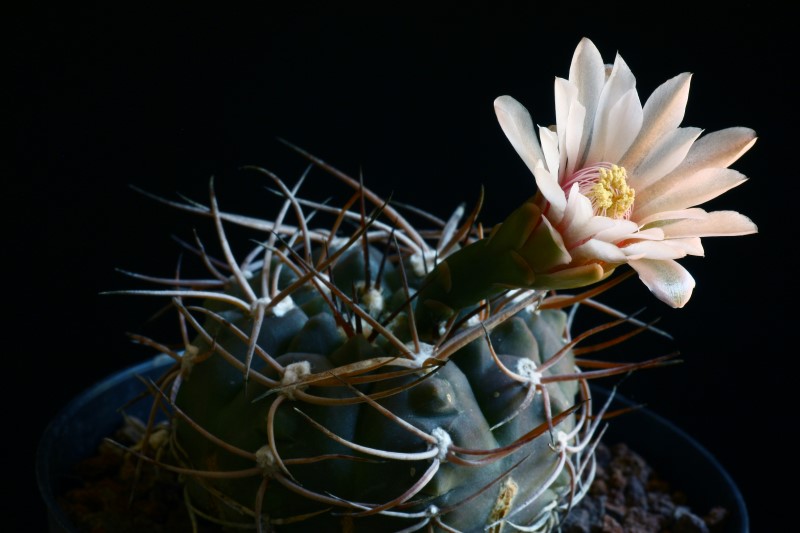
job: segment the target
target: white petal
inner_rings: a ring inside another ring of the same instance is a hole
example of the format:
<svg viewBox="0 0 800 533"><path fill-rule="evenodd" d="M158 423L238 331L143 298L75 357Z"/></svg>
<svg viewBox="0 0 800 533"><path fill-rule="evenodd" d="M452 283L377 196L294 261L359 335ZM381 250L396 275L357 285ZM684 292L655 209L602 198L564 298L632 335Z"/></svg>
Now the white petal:
<svg viewBox="0 0 800 533"><path fill-rule="evenodd" d="M618 53L608 78L603 88L595 115L590 141L591 145L585 160L590 164L605 161L617 161L632 142L641 127L642 106L635 88L636 80L625 61ZM605 155L611 146L615 147L613 157ZM630 120L637 116L639 120Z"/></svg>
<svg viewBox="0 0 800 533"><path fill-rule="evenodd" d="M594 236L599 232L606 230L615 225L617 221L608 217L594 216L590 200L578 192L578 185L574 184L568 197L567 204L563 219L559 226L565 242L569 248Z"/></svg>
<svg viewBox="0 0 800 533"><path fill-rule="evenodd" d="M609 242L616 242L623 239L637 237L638 225L634 222L627 220L617 219L613 225L596 233L595 238Z"/></svg>
<svg viewBox="0 0 800 533"><path fill-rule="evenodd" d="M553 222L557 224L561 221L566 204L566 198L564 193L557 181L557 177L547 170L541 160L533 172L537 187L547 201L551 204L548 216Z"/></svg>
<svg viewBox="0 0 800 533"><path fill-rule="evenodd" d="M644 259L629 262L630 266L636 270L641 280L657 298L675 308L683 307L690 298L696 283L687 270L673 260L660 261Z"/></svg>
<svg viewBox="0 0 800 533"><path fill-rule="evenodd" d="M757 139L755 133L752 129L741 127L734 127L709 133L699 138L692 147L683 163L674 172L687 175L695 172L700 169L714 167L723 168L728 167L752 147Z"/></svg>
<svg viewBox="0 0 800 533"><path fill-rule="evenodd" d="M663 240L665 237L664 231L659 227L652 227L637 232L630 237L639 240Z"/></svg>
<svg viewBox="0 0 800 533"><path fill-rule="evenodd" d="M668 211L660 211L642 219L636 218L636 222L642 227L644 227L651 223L672 220L687 219L702 219L708 216L707 212L698 208L687 209Z"/></svg>
<svg viewBox="0 0 800 533"><path fill-rule="evenodd" d="M617 54L611 71L604 87L601 99L610 102L615 102L622 95L628 93L631 89L635 89L636 82L635 77L627 64L621 56Z"/></svg>
<svg viewBox="0 0 800 533"><path fill-rule="evenodd" d="M605 126L596 126L592 142L592 150L586 160L590 163L619 161L624 153L629 148L641 129L643 118L643 109L636 89L631 89L618 100L608 112L607 122Z"/></svg>
<svg viewBox="0 0 800 533"><path fill-rule="evenodd" d="M541 141L541 145L544 156L544 161L547 168L556 179L559 174L560 167L559 166L560 157L559 152L559 136L548 128L540 126L539 129L539 134Z"/></svg>
<svg viewBox="0 0 800 533"><path fill-rule="evenodd" d="M679 180L670 177L659 181L641 191L637 189L633 216L636 219L648 217L662 211L679 210L699 205L710 200L743 183L747 180L746 176L732 169L722 168L710 168L701 170L692 175Z"/></svg>
<svg viewBox="0 0 800 533"><path fill-rule="evenodd" d="M574 242L582 237L581 228L585 225L588 220L594 216L590 200L586 197L578 192L579 185L576 182L571 188L567 197L567 203L563 218L558 227L563 228L562 235L567 245Z"/></svg>
<svg viewBox="0 0 800 533"><path fill-rule="evenodd" d="M636 169L653 147L657 145L663 136L679 126L684 116L688 95L691 77L691 73L683 73L665 82L656 89L645 103L643 110L643 124L638 136L626 153L620 160L618 164L625 167L629 173L634 173Z"/></svg>
<svg viewBox="0 0 800 533"><path fill-rule="evenodd" d="M579 238L575 240L582 241L588 238L597 238L602 235L601 240L608 242L614 242L604 236L616 233L615 229L620 221L609 217L599 216L593 216L585 221L580 234L575 233Z"/></svg>
<svg viewBox="0 0 800 533"><path fill-rule="evenodd" d="M669 238L725 236L736 236L757 233L757 226L747 217L737 212L731 211L716 211L708 213L706 219L700 220L684 219L661 227L665 234Z"/></svg>
<svg viewBox="0 0 800 533"><path fill-rule="evenodd" d="M591 40L587 38L582 38L573 54L569 70L569 81L575 84L580 90L583 97L581 101L590 108L587 98L592 97L595 102L599 98L600 92L605 81L605 65L602 59L600 52Z"/></svg>
<svg viewBox="0 0 800 533"><path fill-rule="evenodd" d="M662 139L645 158L634 173L628 174L629 185L637 191L646 187L664 176L673 170L683 161L694 142L703 131L699 128L678 128L666 134Z"/></svg>
<svg viewBox="0 0 800 533"><path fill-rule="evenodd" d="M623 248L626 254L643 258L655 260L677 259L686 256L685 250L678 246L674 246L668 241L658 240L660 241L648 240L646 241L641 241L628 245Z"/></svg>
<svg viewBox="0 0 800 533"><path fill-rule="evenodd" d="M543 216L541 225L534 233L541 231L546 231L549 239L551 241L558 247L559 255L549 259L551 266L557 266L568 264L571 260L569 253L564 245L564 240L560 233L553 226L549 219L545 216Z"/></svg>
<svg viewBox="0 0 800 533"><path fill-rule="evenodd" d="M580 130L582 134L578 140L574 157L570 158L567 168L570 173L574 171L574 168L582 166L585 160L585 154L599 101L606 79L605 65L598 49L589 39L584 38L580 42L573 56L569 72L569 81L578 88L578 99L584 111L580 124Z"/></svg>
<svg viewBox="0 0 800 533"><path fill-rule="evenodd" d="M700 257L704 256L704 250L701 239L698 237L692 237L688 238L670 239L667 241L670 245L680 247L687 255L700 256Z"/></svg>
<svg viewBox="0 0 800 533"><path fill-rule="evenodd" d="M513 98L509 96L500 96L494 100L495 111L501 128L515 150L532 172L538 162L544 158L542 151L536 136L534 126L530 115L526 108Z"/></svg>
<svg viewBox="0 0 800 533"><path fill-rule="evenodd" d="M589 241L571 250L570 252L575 263L579 264L593 260L598 260L613 264L621 264L627 262L628 258L625 252L613 244L595 239L590 239Z"/></svg>
<svg viewBox="0 0 800 533"><path fill-rule="evenodd" d="M556 115L557 125L556 129L559 149L559 167L561 176L567 176L572 174L583 134L583 126L585 115L585 109L578 100L578 88L570 82L562 78L556 78L554 86L555 93Z"/></svg>
<svg viewBox="0 0 800 533"><path fill-rule="evenodd" d="M562 178L571 175L578 169L580 169L579 162L582 158L583 150L589 131L583 129L587 114L586 110L583 105L576 101L571 107L569 112L567 125L561 148L561 164L564 169L560 174Z"/></svg>

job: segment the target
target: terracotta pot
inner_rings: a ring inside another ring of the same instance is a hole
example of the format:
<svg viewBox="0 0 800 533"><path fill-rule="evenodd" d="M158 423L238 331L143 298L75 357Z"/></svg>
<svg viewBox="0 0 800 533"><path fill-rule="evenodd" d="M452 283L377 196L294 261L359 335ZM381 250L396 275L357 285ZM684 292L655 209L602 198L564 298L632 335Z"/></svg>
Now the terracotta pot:
<svg viewBox="0 0 800 533"><path fill-rule="evenodd" d="M74 533L75 529L57 503L57 497L76 480L71 470L77 462L94 454L100 441L119 427L121 421L119 408L146 388L137 376L157 378L173 360L163 355L111 375L87 390L70 402L50 423L43 434L37 452L36 472L38 485L49 514L49 533ZM748 533L749 527L746 505L738 488L728 473L705 448L675 425L647 408L613 419L604 438L605 443L623 442L640 454L675 487L681 487L687 494L693 507L704 509L719 505L728 508L730 515L724 533ZM124 409L129 414L145 418L150 406L148 401L141 401ZM601 404L609 396L606 389L593 387L593 398ZM614 402L615 407L634 405L627 399L616 394Z"/></svg>

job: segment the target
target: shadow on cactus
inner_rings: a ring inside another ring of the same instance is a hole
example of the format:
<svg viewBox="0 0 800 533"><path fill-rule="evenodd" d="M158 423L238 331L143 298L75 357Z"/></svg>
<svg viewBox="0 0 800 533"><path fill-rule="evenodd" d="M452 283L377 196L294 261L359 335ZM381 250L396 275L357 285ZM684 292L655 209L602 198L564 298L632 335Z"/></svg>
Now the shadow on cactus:
<svg viewBox="0 0 800 533"><path fill-rule="evenodd" d="M188 248L208 268L208 279L135 277L164 285L165 289L118 292L169 298L179 318L185 342L179 350L136 335L135 339L173 357L177 363L152 389L157 408L169 413L169 437L159 455L162 467L181 474L186 481L187 504L197 518L233 525L282 530L399 531L434 524L445 530L502 530L505 522L546 530L583 497L593 478L593 447L599 438L601 413L593 415L588 380L666 363L670 355L636 363L599 362L578 357L593 334L627 323L635 328L617 337L617 343L649 326L602 306L594 297L628 276L616 276L577 296L502 283L503 268L514 281L521 275L501 257L514 247L502 241L502 228L487 237L477 221L480 203L468 214L460 207L447 222L412 209L406 216L355 180L297 148L311 163L352 187L352 196L339 208L299 197L300 180L292 188L266 169L250 168L270 181L286 201L275 221L259 220L220 211L212 185L209 204L163 202L213 220L223 256L211 258L202 242ZM612 315L606 324L572 337L565 309L580 304L594 307ZM246 256L236 258L225 235L229 224L264 231L265 236ZM416 228L407 217L423 218L431 228ZM332 220L323 230L313 224L323 217ZM144 450L139 457L154 462L152 451Z"/></svg>
<svg viewBox="0 0 800 533"><path fill-rule="evenodd" d="M502 129L535 177L539 191L492 229L479 223L480 201L468 212L462 206L447 220L378 197L362 183L287 142L309 165L297 183L287 183L267 169L248 167L285 199L273 220L265 220L222 211L211 183L208 203L154 199L213 221L220 254L212 256L202 241L184 245L208 270L204 278L131 276L162 285L156 289L114 291L118 294L166 297L178 315L183 342L178 348L136 335L134 339L174 358L175 366L151 387L155 412L166 413L166 427L150 423L142 443L159 442L162 449L131 450L136 456L179 474L184 481L186 504L193 519L262 531L469 531L551 531L588 490L595 471L593 450L601 436L607 406L593 406L588 381L675 362L673 353L635 362L589 359L585 355L612 348L641 331L663 332L598 302L595 297L635 273L659 299L677 308L687 303L695 282L674 260L688 254L701 255L700 236L752 234L756 226L736 212L704 212L696 206L745 180L727 167L752 145L756 137L746 128L732 128L700 138L697 128L679 128L690 77L681 74L662 85L642 108L629 71L620 57L607 70L592 43L584 38L575 53L569 80L560 80L556 133L543 127L537 138L528 112L510 96L494 102ZM350 194L338 207L299 194L308 173L324 171ZM244 256L234 253L226 232L238 225L262 235ZM598 310L606 320L579 333L570 331L578 307ZM615 276L617 267L633 267Z"/></svg>

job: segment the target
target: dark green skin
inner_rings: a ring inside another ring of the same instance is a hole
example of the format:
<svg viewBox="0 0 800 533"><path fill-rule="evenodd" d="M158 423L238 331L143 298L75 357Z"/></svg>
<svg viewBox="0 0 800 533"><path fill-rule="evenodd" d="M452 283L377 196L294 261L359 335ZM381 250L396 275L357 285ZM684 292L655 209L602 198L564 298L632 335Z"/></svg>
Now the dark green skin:
<svg viewBox="0 0 800 533"><path fill-rule="evenodd" d="M336 454L366 457L369 461L334 459L289 468L294 479L307 490L376 506L399 496L426 471L432 461L376 460L331 440L296 412L295 407L342 438L370 447L398 452L422 452L429 445L366 403L343 406L320 406L286 398L277 411L275 427L277 446L283 459ZM405 421L428 433L443 427L458 447L489 450L508 445L545 421L541 396L510 422L493 431L489 429L515 411L525 397L526 387L499 371L482 336L453 354L447 363L412 388L380 400L380 404ZM519 462L510 474L520 487L516 502L523 502L553 470L557 455L550 449L551 435L547 432L505 458L478 468L444 462L435 477L410 501L421 502L402 511L421 511L434 504L441 509L454 507L441 518L448 526L464 531L482 531L500 490L500 477ZM253 452L267 443L266 416L278 394L264 396L267 392L215 354L194 366L182 381L176 405L209 432L239 448ZM360 334L347 339L321 297L308 288L292 295L298 306L282 317L267 315L260 331L258 345L283 365L308 360L314 373L373 357L397 355L392 347L380 338L371 343ZM449 257L450 280L444 287L438 268L424 280L405 269L411 289L422 287L415 317L424 341L433 342L442 318L464 310L522 278L518 266L497 260L496 248L508 245L498 238L494 246L484 240ZM566 320L563 312L548 309L532 313L524 309L491 331L492 346L507 367L516 371L518 359L528 358L538 366L564 345ZM208 514L230 521L252 525L254 519L235 510L203 486L208 485L226 497L252 510L262 476L187 483L193 504ZM187 465L200 470L234 471L253 467L253 462L224 451L179 419L176 423L175 441ZM348 522L358 531L393 531L408 527L422 519L399 519L379 515L344 519L340 516L357 510L339 507L297 524L273 526L279 531L341 531ZM330 508L285 489L276 479L270 480L262 503L265 523ZM343 255L334 269L334 280L347 295L366 270L362 250L357 246ZM244 362L247 346L217 322L209 319L204 327L218 343ZM574 380L547 385L554 416L573 405L577 387ZM386 264L381 281L386 302L405 301L399 270ZM560 496L550 491L513 518L522 525L534 519L545 504ZM371 394L409 383L421 376L415 375L358 387L362 393ZM346 387L310 387L306 393L332 397L352 397L354 393ZM221 311L227 320L249 333L252 320L237 310ZM570 353L551 372L573 373L573 359ZM380 265L380 252L370 251L370 270L374 281ZM254 357L253 369L277 380L279 376ZM407 321L398 320L397 336L409 342ZM563 473L553 488L566 493L568 478ZM569 417L558 428L568 432L574 422ZM201 353L211 348L199 339L195 343ZM283 287L294 277L286 274ZM430 300L442 305L425 306ZM488 272L483 279L475 273Z"/></svg>
<svg viewBox="0 0 800 533"><path fill-rule="evenodd" d="M581 287L595 282L610 274L609 266L591 265L576 266L569 264L570 258L559 235L549 229L534 201L530 199L510 214L502 224L498 225L488 237L474 242L448 257L421 283L415 314L420 335L434 337L439 324L485 298L492 298L507 289L518 288L548 290ZM558 276L566 272L570 275Z"/></svg>

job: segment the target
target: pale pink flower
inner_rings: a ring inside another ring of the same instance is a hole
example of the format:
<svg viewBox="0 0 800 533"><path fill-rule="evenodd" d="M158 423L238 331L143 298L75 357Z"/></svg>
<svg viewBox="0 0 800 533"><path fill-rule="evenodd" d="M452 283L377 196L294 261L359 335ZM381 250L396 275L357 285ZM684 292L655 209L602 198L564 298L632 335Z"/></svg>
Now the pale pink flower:
<svg viewBox="0 0 800 533"><path fill-rule="evenodd" d="M682 307L689 299L696 283L688 271L674 260L688 255L703 256L701 237L743 235L758 231L752 220L734 211L708 211L695 207L746 181L746 176L728 167L756 143L755 131L740 126L705 134L697 127L680 127L687 102L691 73L678 74L658 87L642 107L633 74L618 54L613 65L605 65L596 46L584 37L574 53L568 79L555 79L556 128L538 127L538 137L529 112L509 95L495 99L495 109L501 126L509 141L534 175L539 194L537 202L552 226L561 234L572 265L598 262L608 268L627 263L635 270L645 285L661 300L674 307Z"/></svg>

